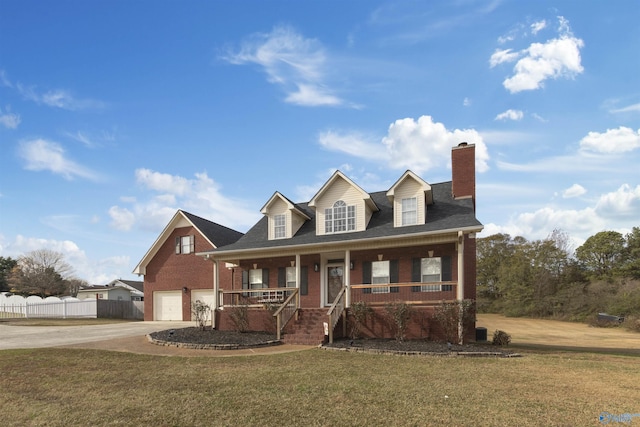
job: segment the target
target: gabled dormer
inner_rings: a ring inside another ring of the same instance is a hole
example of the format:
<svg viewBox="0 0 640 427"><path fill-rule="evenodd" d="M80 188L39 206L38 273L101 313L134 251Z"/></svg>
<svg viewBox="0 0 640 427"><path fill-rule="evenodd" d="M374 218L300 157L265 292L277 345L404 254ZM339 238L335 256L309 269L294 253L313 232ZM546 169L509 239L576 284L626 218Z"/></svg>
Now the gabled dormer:
<svg viewBox="0 0 640 427"><path fill-rule="evenodd" d="M268 240L292 238L300 228L310 217L297 207L287 198L277 191L263 207L260 212L268 217Z"/></svg>
<svg viewBox="0 0 640 427"><path fill-rule="evenodd" d="M386 194L393 207L394 215L394 227L399 227L425 224L427 215L427 205L433 204L433 196L431 187L428 183L412 172L407 170L397 182L390 188Z"/></svg>
<svg viewBox="0 0 640 427"><path fill-rule="evenodd" d="M311 200L307 205L316 210L316 235L322 235L361 231L365 231L373 213L379 210L371 196L347 177L341 171L336 171Z"/></svg>

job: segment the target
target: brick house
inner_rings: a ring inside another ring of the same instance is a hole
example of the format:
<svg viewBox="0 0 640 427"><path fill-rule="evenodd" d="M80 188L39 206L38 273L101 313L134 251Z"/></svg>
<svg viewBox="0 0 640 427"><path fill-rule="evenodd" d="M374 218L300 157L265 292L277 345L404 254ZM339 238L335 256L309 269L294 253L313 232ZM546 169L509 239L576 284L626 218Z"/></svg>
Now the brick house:
<svg viewBox="0 0 640 427"><path fill-rule="evenodd" d="M212 281L214 265L205 258L195 253L213 251L222 246L232 244L241 237L242 233L220 225L184 211L178 210L137 266L132 273L144 276L144 320L191 320L191 304L197 300L202 300L213 306L214 294ZM231 271L225 269L220 272L219 278L224 284L232 282Z"/></svg>
<svg viewBox="0 0 640 427"><path fill-rule="evenodd" d="M476 217L475 148L473 144L462 143L452 149L452 181L430 184L408 170L387 190L368 193L338 170L307 203L295 203L276 191L261 209L263 216L246 234L225 245L219 244L196 248L197 257L175 269L191 270L193 265L202 266L203 277L197 278L199 287L212 289L217 296L212 302L214 327L224 331L237 328L231 314L246 309L248 329L274 331L287 342L317 344L328 334L330 339L347 333L349 308L357 302L364 302L374 310L361 333L373 337L391 337L393 332L384 315L386 302L403 302L411 305L414 314L406 338L439 338L439 332L430 319L436 306L442 302L476 298L476 235L483 227ZM160 263L155 278L145 279L145 300L153 300L151 293L158 288ZM475 324L471 324L467 338L472 338ZM169 241L181 233L171 232ZM171 247L167 247L167 256L173 256ZM184 259L175 255L175 263Z"/></svg>

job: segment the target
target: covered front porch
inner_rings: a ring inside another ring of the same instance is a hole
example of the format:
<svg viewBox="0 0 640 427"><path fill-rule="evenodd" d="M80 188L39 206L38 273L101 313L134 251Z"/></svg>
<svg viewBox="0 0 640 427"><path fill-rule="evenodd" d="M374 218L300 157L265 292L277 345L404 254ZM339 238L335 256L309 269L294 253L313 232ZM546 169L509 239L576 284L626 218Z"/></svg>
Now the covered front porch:
<svg viewBox="0 0 640 427"><path fill-rule="evenodd" d="M443 301L463 300L471 295L465 295L464 274L465 241L470 237L458 232L407 241L352 243L342 248L296 248L256 251L219 256L214 252L206 255L215 263L214 278L215 303L213 321L216 329L227 330L238 329L232 315L240 310L246 311L248 329L273 332L281 339L292 339L303 328L319 343L327 336L331 342L335 336L346 336L348 308L354 303L363 302L375 309L381 310L389 302L403 302L418 308L432 308ZM219 272L221 268L232 269L232 282L223 287L219 283ZM379 327L376 333L385 335L384 328ZM315 324L299 325L312 320Z"/></svg>

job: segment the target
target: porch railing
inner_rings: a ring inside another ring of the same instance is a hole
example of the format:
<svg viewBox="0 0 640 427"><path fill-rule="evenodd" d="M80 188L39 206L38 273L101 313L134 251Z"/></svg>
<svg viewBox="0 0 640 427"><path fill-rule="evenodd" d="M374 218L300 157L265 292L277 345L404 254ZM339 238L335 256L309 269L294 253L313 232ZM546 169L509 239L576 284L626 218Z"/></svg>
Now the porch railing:
<svg viewBox="0 0 640 427"><path fill-rule="evenodd" d="M372 305L381 305L393 301L401 301L411 304L431 304L438 303L442 301L452 301L457 299L457 282L453 281L448 281L444 282L417 282L401 283L379 284L353 284L350 286L351 294L351 303L358 302L365 302Z"/></svg>
<svg viewBox="0 0 640 427"><path fill-rule="evenodd" d="M327 313L328 317L328 329L329 343L333 343L333 333L334 329L338 322L341 315L345 316L344 317L343 326L343 335L346 335L346 288L344 285L334 300L334 301Z"/></svg>
<svg viewBox="0 0 640 427"><path fill-rule="evenodd" d="M298 313L299 303L299 293L296 287L288 297L276 311L273 315L276 319L276 323L277 339L280 340L281 338L281 334L283 330L294 315L297 317Z"/></svg>
<svg viewBox="0 0 640 427"><path fill-rule="evenodd" d="M236 306L240 306L259 307L268 304L279 305L284 303L289 296L298 292L297 288L262 288L258 289L226 290L219 290L219 307Z"/></svg>

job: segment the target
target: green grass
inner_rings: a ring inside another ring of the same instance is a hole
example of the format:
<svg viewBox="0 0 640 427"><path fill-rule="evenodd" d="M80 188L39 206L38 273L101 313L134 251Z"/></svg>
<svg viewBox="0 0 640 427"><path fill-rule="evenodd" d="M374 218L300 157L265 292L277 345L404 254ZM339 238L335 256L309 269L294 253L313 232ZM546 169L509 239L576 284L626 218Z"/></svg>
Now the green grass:
<svg viewBox="0 0 640 427"><path fill-rule="evenodd" d="M481 426L597 425L600 412L607 411L613 414L640 413L640 359L636 357L584 353L528 354L521 358L454 358L390 356L313 349L299 352L253 357L165 357L93 350L60 349L0 350L0 387L3 403L3 425L85 426L90 425L180 426L215 425L281 426L286 425L321 426L425 426L434 425Z"/></svg>

